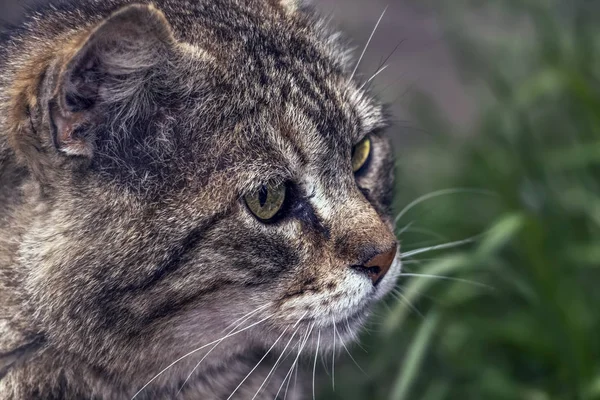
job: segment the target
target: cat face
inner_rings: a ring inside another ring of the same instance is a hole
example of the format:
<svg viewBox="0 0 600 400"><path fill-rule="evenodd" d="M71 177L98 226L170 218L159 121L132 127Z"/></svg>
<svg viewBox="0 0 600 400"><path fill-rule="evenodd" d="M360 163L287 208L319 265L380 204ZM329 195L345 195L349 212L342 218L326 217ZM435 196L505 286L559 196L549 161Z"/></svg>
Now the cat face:
<svg viewBox="0 0 600 400"><path fill-rule="evenodd" d="M27 284L37 323L50 342L108 369L137 370L142 354L148 367L162 364L220 336L237 323L237 330L262 322L240 335L244 342L270 347L276 339L304 336L307 347L315 346L317 338L323 347L352 337L374 303L389 291L401 269L390 213L393 172L392 150L383 130L386 124L381 106L351 79L345 54L310 12L275 2L250 2L244 8L233 2L217 0L179 10L166 2L156 8L143 5L127 6L55 46L51 55L37 56L36 94L15 95L14 108L28 108L30 119L13 139L14 146L41 186L39 216L23 237L22 260L31 271ZM72 22L79 17L58 12L54 19ZM106 15L111 3L94 12Z"/></svg>

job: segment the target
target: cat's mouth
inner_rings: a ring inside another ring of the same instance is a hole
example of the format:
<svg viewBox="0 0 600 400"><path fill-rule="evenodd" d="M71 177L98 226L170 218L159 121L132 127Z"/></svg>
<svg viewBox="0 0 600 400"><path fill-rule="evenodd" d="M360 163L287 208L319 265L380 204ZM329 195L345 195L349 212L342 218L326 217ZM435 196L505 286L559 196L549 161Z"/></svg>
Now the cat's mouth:
<svg viewBox="0 0 600 400"><path fill-rule="evenodd" d="M335 291L329 292L314 292L308 291L304 294L283 305L281 309L286 316L283 326L292 329L299 328L303 330L334 331L344 341L355 339L357 334L368 318L371 310L379 300L392 290L394 286L401 269L400 255L398 254L388 274L376 286L359 274L348 274L341 279Z"/></svg>
<svg viewBox="0 0 600 400"><path fill-rule="evenodd" d="M320 328L326 328L336 326L349 325L351 326L360 321L368 317L372 304L366 303L354 310L352 310L339 316L334 315L326 316L314 316L302 318L301 320L294 322L290 322L283 324L286 326L313 325Z"/></svg>
<svg viewBox="0 0 600 400"><path fill-rule="evenodd" d="M324 312L317 314L306 315L295 321L286 322L282 328L288 333L295 332L305 332L310 339L308 347L313 347L316 345L315 341L318 336L329 337L329 344L337 342L339 344L348 343L356 340L358 333L368 318L371 310L374 305L375 300L371 298L365 299L354 307L336 312ZM327 345L324 341L323 345Z"/></svg>

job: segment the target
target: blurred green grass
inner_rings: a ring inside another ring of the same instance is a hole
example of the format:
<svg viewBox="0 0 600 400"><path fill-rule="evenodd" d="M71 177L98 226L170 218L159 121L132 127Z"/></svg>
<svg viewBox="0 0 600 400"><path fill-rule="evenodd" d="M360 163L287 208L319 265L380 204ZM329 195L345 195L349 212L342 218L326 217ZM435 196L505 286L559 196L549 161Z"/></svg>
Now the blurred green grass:
<svg viewBox="0 0 600 400"><path fill-rule="evenodd" d="M399 152L397 188L398 211L421 195L433 194L401 215L397 228L405 256L404 273L431 275L401 277L397 292L381 307L361 341L365 351L356 346L351 353L366 373L362 372L342 353L335 370L335 391L330 378L324 374L320 399L380 399L399 400L484 399L501 400L600 399L600 1L516 0L479 1L455 0L439 7L462 74L473 82L475 94L484 109L471 133L458 134L437 110L433 100L416 94L412 99L413 114L428 138L421 147ZM476 29L465 29L472 14L492 16L510 28L501 35L480 35ZM411 250L477 236L473 243L411 255Z"/></svg>

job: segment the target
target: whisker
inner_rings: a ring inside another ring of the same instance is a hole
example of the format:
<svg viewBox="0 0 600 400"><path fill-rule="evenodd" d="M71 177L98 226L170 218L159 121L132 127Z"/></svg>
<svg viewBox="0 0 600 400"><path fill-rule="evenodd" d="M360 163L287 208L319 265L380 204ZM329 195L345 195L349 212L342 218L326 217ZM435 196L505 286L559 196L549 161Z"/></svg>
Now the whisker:
<svg viewBox="0 0 600 400"><path fill-rule="evenodd" d="M162 370L146 383L139 391L135 393L131 400L135 399L139 394L155 380L174 365L193 354L211 345L213 345L223 338L222 338L217 340L213 341L193 350L174 361ZM272 314L257 322L250 325L249 326L227 335L224 338L228 338L234 336L255 326L273 317L276 314Z"/></svg>
<svg viewBox="0 0 600 400"><path fill-rule="evenodd" d="M286 388L284 394L284 400L287 396L288 389L291 382L291 374L294 367L294 366L293 362L292 364L286 375L285 375L281 385L280 386L273 400L277 400L280 392L285 384Z"/></svg>
<svg viewBox="0 0 600 400"><path fill-rule="evenodd" d="M285 384L286 388L286 390L285 394L284 399L287 394L287 391L289 387L289 385L291 381L291 374L294 367L294 363L293 361L290 367L290 368L284 377L280 386L275 396L274 400L277 400L280 392ZM298 343L299 345L303 342L304 338L299 338ZM305 333L304 337L306 338L307 334ZM287 381L287 385L286 386L286 381Z"/></svg>
<svg viewBox="0 0 600 400"><path fill-rule="evenodd" d="M291 374L292 370L291 369L288 374L289 374L289 378L287 378L286 391L285 389L284 396L284 400L287 398L287 394L289 387L289 386L291 382ZM292 365L292 369L293 369L294 365L293 363ZM274 400L278 399L277 398L277 396L276 396ZM284 380L285 382L285 377Z"/></svg>
<svg viewBox="0 0 600 400"><path fill-rule="evenodd" d="M336 326L335 321L332 317L333 327L333 341L332 362L332 375L331 373L332 379L332 388L334 392L335 390L335 366L336 346Z"/></svg>
<svg viewBox="0 0 600 400"><path fill-rule="evenodd" d="M386 6L378 20L366 44L352 73L350 77L349 82L351 82L354 77L359 66L374 35L382 19L386 12L388 7Z"/></svg>
<svg viewBox="0 0 600 400"><path fill-rule="evenodd" d="M294 388L297 387L297 379L298 375L299 365L297 362L293 368L294 378ZM284 395L284 400L286 400L287 394L287 389L286 387L286 392ZM291 374L288 383L291 383ZM290 372L292 372L291 370Z"/></svg>
<svg viewBox="0 0 600 400"><path fill-rule="evenodd" d="M199 366L218 345L224 341L227 336L225 336L216 343L202 358L196 365L187 377L180 388L175 397L179 395L185 385ZM230 326L236 323L241 320L238 324L233 327L227 334L229 334L236 330L240 326L246 321L254 314L268 306L268 304L266 304L247 314L234 322L228 326L225 330Z"/></svg>
<svg viewBox="0 0 600 400"><path fill-rule="evenodd" d="M436 261L440 259L441 258L432 258L428 259L421 259L407 260L403 260L402 262L402 267L414 264L416 264L420 265L426 262L431 261Z"/></svg>
<svg viewBox="0 0 600 400"><path fill-rule="evenodd" d="M318 357L318 353L320 342L320 338L321 332L319 329L318 333L318 337L316 349L315 354L315 358L313 366L312 383L312 388L313 400L316 400L315 391L315 384L316 366Z"/></svg>
<svg viewBox="0 0 600 400"><path fill-rule="evenodd" d="M382 66L386 65L389 60L395 53L405 40L406 39L403 39L398 42L398 43L390 53L385 59L380 59L380 62L376 70L377 71L382 72L379 70L383 67ZM378 74L378 72L375 73ZM370 78L369 82L371 80Z"/></svg>
<svg viewBox="0 0 600 400"><path fill-rule="evenodd" d="M357 340L358 338L354 333L353 336L356 341L355 344L362 350L366 353L368 354L368 351L361 345L360 341ZM348 332L353 332L351 328L347 317L345 317L346 325Z"/></svg>
<svg viewBox="0 0 600 400"><path fill-rule="evenodd" d="M377 318L372 318L369 324L369 327L363 327L363 330L367 330L368 328L368 332L372 335L380 335L384 333L385 333L385 331L377 328L386 317L380 314L374 314L372 315Z"/></svg>
<svg viewBox="0 0 600 400"><path fill-rule="evenodd" d="M417 291L413 288L409 288L409 291L413 292L416 296L415 299L427 299L438 305L442 305L441 301L439 298L432 296L434 295L423 293L425 292L419 292ZM401 289L406 289L403 287L397 287L393 290L401 291ZM393 296L393 293L392 295L396 300L400 300L398 298ZM384 319L385 317L381 318Z"/></svg>
<svg viewBox="0 0 600 400"><path fill-rule="evenodd" d="M299 364L297 364L294 371L294 387L295 389L298 385L297 380L298 382L298 378Z"/></svg>
<svg viewBox="0 0 600 400"><path fill-rule="evenodd" d="M398 232L396 236L399 238L402 234L410 229L410 228L414 223L414 221L411 221L400 230L400 232ZM394 226L396 225L398 220L396 219L394 222Z"/></svg>
<svg viewBox="0 0 600 400"><path fill-rule="evenodd" d="M283 381L281 382L281 386L279 386L279 390L277 390L277 394L275 394L275 399L272 400L277 400L277 397L281 391L287 379L287 385L285 385L285 393L283 396L284 400L287 398L287 393L289 388L292 381L292 373L300 355L302 348L308 339L308 328L307 328L303 338L298 340L298 353L286 375L283 377Z"/></svg>
<svg viewBox="0 0 600 400"><path fill-rule="evenodd" d="M329 368L328 363L326 357L322 356L320 359L321 367L322 365L324 372L328 375L326 376L330 376Z"/></svg>
<svg viewBox="0 0 600 400"><path fill-rule="evenodd" d="M480 189L464 188L456 188L452 189L446 189L435 191L425 195L421 196L410 203L397 215L394 221L394 224L397 224L400 219L411 209L422 202L426 201L430 199L442 196L455 194L466 193L480 194L494 196L495 194L490 191Z"/></svg>
<svg viewBox="0 0 600 400"><path fill-rule="evenodd" d="M408 298L401 293L398 289L394 289L391 293L395 298L408 306L408 307L416 313L422 318L424 318L424 315L410 302Z"/></svg>
<svg viewBox="0 0 600 400"><path fill-rule="evenodd" d="M351 359L358 368L363 374L369 378L371 377L360 367L360 366L351 354L350 352L341 338L340 336L340 341L343 347Z"/></svg>
<svg viewBox="0 0 600 400"><path fill-rule="evenodd" d="M288 376L289 376L288 384L286 386L286 390L284 396L284 400L287 396L287 392L291 381L291 375L299 359L301 353L312 331L314 325L313 323L309 329L308 327L306 333L299 348L297 355L292 364L278 391L275 398L277 398L277 396L281 390Z"/></svg>
<svg viewBox="0 0 600 400"><path fill-rule="evenodd" d="M380 67L385 64L386 64L399 48L405 41L405 39L401 39L390 53L384 60L380 62L379 67Z"/></svg>
<svg viewBox="0 0 600 400"><path fill-rule="evenodd" d="M366 81L359 87L359 91L361 90L368 84L376 77L386 69L390 66L388 65L384 65L384 66L380 68Z"/></svg>
<svg viewBox="0 0 600 400"><path fill-rule="evenodd" d="M481 234L469 238L453 242L431 246L425 248L417 249L403 253L401 256L402 259L411 257L415 255L437 250L452 248L461 246L467 244L474 243L478 238L482 236Z"/></svg>
<svg viewBox="0 0 600 400"><path fill-rule="evenodd" d="M404 251L409 252L413 250L421 248L427 246L435 245L440 243L440 241L436 239L428 239L430 240L425 240L417 241L409 243L403 243L403 245Z"/></svg>
<svg viewBox="0 0 600 400"><path fill-rule="evenodd" d="M487 289L495 290L495 288L486 284L479 282L458 278L444 276L428 274L410 273L401 273L401 276L415 277L428 278L446 280L458 282L486 288Z"/></svg>
<svg viewBox="0 0 600 400"><path fill-rule="evenodd" d="M285 334L287 331L289 327L286 327L279 337L276 340L273 344L261 358L257 363L250 371L242 380L229 396L226 400L229 400L243 384L249 377L258 367L261 363L268 355L273 349L280 340Z"/></svg>
<svg viewBox="0 0 600 400"><path fill-rule="evenodd" d="M269 378L279 364L287 349L291 343L296 334L298 330L296 327L302 320L306 316L308 312L306 312L295 324L292 328L292 329L296 328L293 333L286 345L279 356L271 369L264 380L251 400L254 400Z"/></svg>
<svg viewBox="0 0 600 400"><path fill-rule="evenodd" d="M439 240L447 241L449 239L448 238L433 231L427 229L414 227L407 227L401 231L404 232L412 232L430 236L435 238Z"/></svg>

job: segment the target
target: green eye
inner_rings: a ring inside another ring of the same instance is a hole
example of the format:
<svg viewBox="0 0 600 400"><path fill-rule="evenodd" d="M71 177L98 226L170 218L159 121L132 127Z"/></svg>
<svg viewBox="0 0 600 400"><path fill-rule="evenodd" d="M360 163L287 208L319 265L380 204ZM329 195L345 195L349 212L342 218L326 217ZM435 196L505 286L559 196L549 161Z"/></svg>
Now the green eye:
<svg viewBox="0 0 600 400"><path fill-rule="evenodd" d="M281 209L285 201L286 195L286 184L281 184L276 186L269 184L263 186L258 190L245 196L245 202L252 213L261 221L267 221L273 218Z"/></svg>
<svg viewBox="0 0 600 400"><path fill-rule="evenodd" d="M351 163L352 161L352 169L355 173L361 169L364 165L368 159L371 151L371 142L370 138L366 137L358 143L353 149Z"/></svg>

